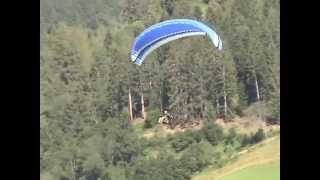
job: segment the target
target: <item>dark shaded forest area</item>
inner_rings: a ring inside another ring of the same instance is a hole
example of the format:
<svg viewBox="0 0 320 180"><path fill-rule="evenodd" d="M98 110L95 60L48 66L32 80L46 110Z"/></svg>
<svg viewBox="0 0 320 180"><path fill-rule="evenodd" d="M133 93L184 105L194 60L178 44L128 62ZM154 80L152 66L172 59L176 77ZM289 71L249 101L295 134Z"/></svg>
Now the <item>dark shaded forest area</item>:
<svg viewBox="0 0 320 180"><path fill-rule="evenodd" d="M259 112L262 118L273 118L280 119L280 23L279 0L196 0L192 1L172 0L41 0L40 15L40 133L40 170L45 178L66 180L81 179L115 179L119 180L164 179L190 179L191 175L212 163L222 167L224 160L224 150L208 151L209 146L221 147L232 147L236 149L250 143L247 137L231 134L224 134L219 126L207 123L201 131L166 139L147 140L139 138L128 120L129 93L134 104L141 104L141 99L148 101L144 110L147 115L146 122L155 122L165 108L175 115L177 123L199 119L208 122L218 117L231 118L244 115L247 110L253 107ZM181 39L162 46L151 54L140 67L129 61L129 54L134 38L148 26L161 21L176 18L187 18L199 20L215 28L221 36L225 48L221 54L214 49L208 38L196 37ZM164 145L157 157L150 158L145 149L160 145ZM170 148L179 149L182 141L183 152L168 152ZM198 161L194 163L190 156L195 156ZM238 145L234 145L233 139L237 139ZM164 144L172 144L168 150ZM210 163L208 157L216 157ZM175 153L181 154L177 160Z"/></svg>

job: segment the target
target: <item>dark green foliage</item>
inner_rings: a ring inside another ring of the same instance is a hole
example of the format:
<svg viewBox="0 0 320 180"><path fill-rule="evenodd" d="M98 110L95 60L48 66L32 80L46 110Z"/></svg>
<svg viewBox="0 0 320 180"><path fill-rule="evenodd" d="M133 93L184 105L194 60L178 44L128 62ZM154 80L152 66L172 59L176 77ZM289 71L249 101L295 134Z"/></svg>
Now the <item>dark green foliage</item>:
<svg viewBox="0 0 320 180"><path fill-rule="evenodd" d="M237 133L235 128L231 128L230 130L229 128L229 132L226 138L226 143L227 145L231 145L233 147L238 150L241 146L241 138L240 134Z"/></svg>
<svg viewBox="0 0 320 180"><path fill-rule="evenodd" d="M195 142L199 143L200 141L204 139L204 136L202 131L187 131L190 135L191 136L192 136L195 141Z"/></svg>
<svg viewBox="0 0 320 180"><path fill-rule="evenodd" d="M180 152L187 148L190 144L195 143L199 143L203 138L203 136L202 131L193 131L189 130L185 132L178 135L177 136L172 138L171 143L172 147L174 148L176 152Z"/></svg>
<svg viewBox="0 0 320 180"><path fill-rule="evenodd" d="M149 180L186 180L190 179L190 175L186 170L181 168L181 163L173 157L171 156L162 155L162 156L156 159L144 160L137 161L135 165L131 169L130 176L129 180L142 180L140 179Z"/></svg>
<svg viewBox="0 0 320 180"><path fill-rule="evenodd" d="M161 1L161 6L164 10L165 8L166 13L170 16L171 16L174 10L174 4L173 6L174 1L172 0L161 0L160 3Z"/></svg>
<svg viewBox="0 0 320 180"><path fill-rule="evenodd" d="M255 143L257 143L265 139L266 137L266 136L263 129L258 129L258 130L254 135L252 138L252 141Z"/></svg>
<svg viewBox="0 0 320 180"><path fill-rule="evenodd" d="M212 164L212 158L216 158L214 153L210 144L204 141L204 142L197 143L193 143L183 154L180 161L182 167L188 171L189 171L190 174L192 174L203 169L205 167L211 164Z"/></svg>
<svg viewBox="0 0 320 180"><path fill-rule="evenodd" d="M252 132L250 135L245 134L240 136L241 146L244 147L250 145L255 144L260 142L266 138L266 135L263 129L259 128L257 132L253 134Z"/></svg>
<svg viewBox="0 0 320 180"><path fill-rule="evenodd" d="M206 111L204 111L204 120L206 121L215 120L217 118L217 114L215 109L214 109L213 105L208 105L206 109Z"/></svg>
<svg viewBox="0 0 320 180"><path fill-rule="evenodd" d="M210 0L202 0L203 3L208 4Z"/></svg>
<svg viewBox="0 0 320 180"><path fill-rule="evenodd" d="M269 101L268 106L271 112L272 117L280 119L280 94L276 94L273 99Z"/></svg>
<svg viewBox="0 0 320 180"><path fill-rule="evenodd" d="M250 144L251 144L251 137L246 134L244 134L241 138L241 146L244 147Z"/></svg>
<svg viewBox="0 0 320 180"><path fill-rule="evenodd" d="M207 122L204 126L202 132L203 130L204 135L209 142L213 145L217 145L218 143L222 141L224 135L223 132L222 128L218 125L214 123Z"/></svg>
<svg viewBox="0 0 320 180"><path fill-rule="evenodd" d="M148 111L148 115L146 121L145 119L144 128L151 128L155 126L158 122L159 116L160 118L160 113L158 109L153 109L155 110Z"/></svg>
<svg viewBox="0 0 320 180"><path fill-rule="evenodd" d="M176 152L179 152L185 149L186 148L196 140L194 139L190 136L188 136L183 134L178 136L173 140L172 145L173 149L174 148Z"/></svg>

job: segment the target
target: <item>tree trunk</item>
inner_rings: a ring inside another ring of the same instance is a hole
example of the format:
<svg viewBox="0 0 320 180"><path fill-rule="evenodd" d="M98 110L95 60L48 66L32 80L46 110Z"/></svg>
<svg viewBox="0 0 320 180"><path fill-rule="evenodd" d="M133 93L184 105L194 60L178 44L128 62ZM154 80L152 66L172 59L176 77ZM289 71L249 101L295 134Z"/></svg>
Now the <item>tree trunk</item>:
<svg viewBox="0 0 320 180"><path fill-rule="evenodd" d="M205 105L204 106L204 102L203 98L204 100L204 95L203 82L203 78L201 75L200 89L201 93L200 98L200 106L201 104L200 109L200 117L198 118L202 118L204 113Z"/></svg>
<svg viewBox="0 0 320 180"><path fill-rule="evenodd" d="M72 174L73 178L71 179L76 180L76 160L72 159L74 160L71 160L70 165L71 163Z"/></svg>
<svg viewBox="0 0 320 180"><path fill-rule="evenodd" d="M258 84L257 77L255 74L255 83L256 91L256 95L257 101L260 101L260 95L259 88Z"/></svg>
<svg viewBox="0 0 320 180"><path fill-rule="evenodd" d="M143 88L144 86L143 82L141 82L141 78L139 82L140 82L140 89L141 103L141 115L142 119L146 119L145 107L144 102Z"/></svg>
<svg viewBox="0 0 320 180"><path fill-rule="evenodd" d="M163 112L163 103L162 90L162 83L160 79L160 112Z"/></svg>
<svg viewBox="0 0 320 180"><path fill-rule="evenodd" d="M159 100L160 108L160 112L163 112L163 107L162 92L162 74L161 67L161 63L159 60L158 72L159 78L158 76L159 88Z"/></svg>
<svg viewBox="0 0 320 180"><path fill-rule="evenodd" d="M146 119L146 115L145 111L144 100L143 92L141 92L141 99L142 113L142 118L145 119Z"/></svg>
<svg viewBox="0 0 320 180"><path fill-rule="evenodd" d="M132 105L131 90L129 87L128 97L129 99L129 104L128 108L129 112L129 121L132 121L133 120Z"/></svg>
<svg viewBox="0 0 320 180"><path fill-rule="evenodd" d="M225 78L226 80L225 75L225 67L223 64L223 90L224 104L224 117L228 116L227 115L227 98L225 84Z"/></svg>
<svg viewBox="0 0 320 180"><path fill-rule="evenodd" d="M217 109L216 111L218 118L220 114L220 112L219 99L220 98L216 97L216 109Z"/></svg>

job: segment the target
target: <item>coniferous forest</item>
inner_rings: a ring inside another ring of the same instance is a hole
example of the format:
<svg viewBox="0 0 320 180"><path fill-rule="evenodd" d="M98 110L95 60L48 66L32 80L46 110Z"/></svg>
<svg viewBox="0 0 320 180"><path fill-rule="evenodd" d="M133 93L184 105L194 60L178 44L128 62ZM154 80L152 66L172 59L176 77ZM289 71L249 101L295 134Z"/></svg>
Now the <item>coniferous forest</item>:
<svg viewBox="0 0 320 180"><path fill-rule="evenodd" d="M40 0L40 15L40 170L42 179L76 180L187 180L208 166L219 168L227 164L238 151L261 141L269 135L261 129L249 135L238 132L234 129L227 130L215 123L215 119L231 120L238 117L245 117L253 114L262 121L274 120L280 124L280 0ZM224 45L224 51L220 54L206 37L195 37L185 38L165 44L150 54L140 67L130 61L129 53L135 37L151 25L167 19L185 18L198 20L214 27L220 35ZM174 116L173 124L176 126L201 121L202 127L197 130L187 130L181 133L149 138L141 136L144 130L156 129L159 125L158 120L165 109ZM137 119L144 119L140 132L134 124Z"/></svg>

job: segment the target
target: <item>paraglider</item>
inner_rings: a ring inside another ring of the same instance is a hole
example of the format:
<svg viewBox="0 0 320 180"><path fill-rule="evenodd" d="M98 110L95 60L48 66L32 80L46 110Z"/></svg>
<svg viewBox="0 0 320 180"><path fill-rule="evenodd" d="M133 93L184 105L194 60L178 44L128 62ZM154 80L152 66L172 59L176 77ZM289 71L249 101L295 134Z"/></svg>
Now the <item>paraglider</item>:
<svg viewBox="0 0 320 180"><path fill-rule="evenodd" d="M222 42L218 34L212 29L206 25L198 21L187 19L175 19L171 20L167 20L153 25L146 29L140 34L136 37L132 47L130 55L131 61L140 66L144 60L152 51L156 49L162 45L174 40L190 36L208 36L211 40L214 45L218 50L222 50Z"/></svg>

